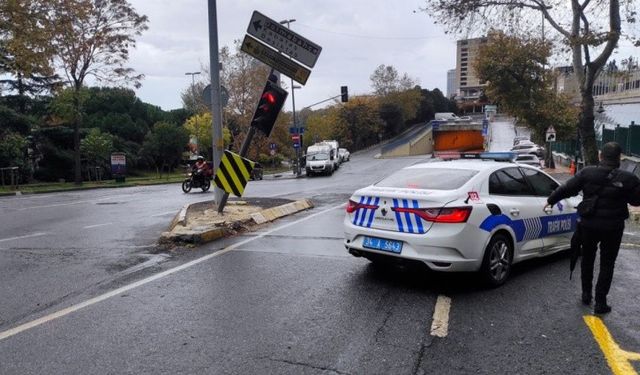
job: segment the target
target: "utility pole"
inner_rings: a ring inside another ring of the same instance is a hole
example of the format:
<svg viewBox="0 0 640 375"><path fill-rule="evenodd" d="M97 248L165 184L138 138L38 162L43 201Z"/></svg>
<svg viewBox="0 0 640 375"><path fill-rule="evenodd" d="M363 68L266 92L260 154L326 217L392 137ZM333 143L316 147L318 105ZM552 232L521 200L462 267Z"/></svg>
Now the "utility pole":
<svg viewBox="0 0 640 375"><path fill-rule="evenodd" d="M212 129L212 149L214 176L219 166L224 150L222 131L222 111L220 89L220 72L219 55L216 0L208 0L209 41L210 65L211 95ZM220 205L224 192L213 183L214 197L216 204Z"/></svg>
<svg viewBox="0 0 640 375"><path fill-rule="evenodd" d="M299 142L298 140L299 147L295 149L296 161L296 176L301 177L301 151L303 139L302 135L300 134L300 130L298 126L296 113L295 106L295 94L294 81L295 80L291 79L291 96L292 100L293 122L293 126L296 132L299 136ZM295 22L295 19L286 20L280 21L280 24L286 24L288 29L290 29L290 23Z"/></svg>

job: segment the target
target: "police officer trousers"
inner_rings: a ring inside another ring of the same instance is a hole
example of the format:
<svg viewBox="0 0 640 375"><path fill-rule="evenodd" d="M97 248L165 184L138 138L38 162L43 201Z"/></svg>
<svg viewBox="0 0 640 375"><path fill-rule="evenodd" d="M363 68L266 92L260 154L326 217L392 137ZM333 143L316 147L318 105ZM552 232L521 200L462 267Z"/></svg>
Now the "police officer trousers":
<svg viewBox="0 0 640 375"><path fill-rule="evenodd" d="M606 303L606 297L610 289L614 270L615 263L619 250L624 228L624 226L614 229L606 229L585 228L582 232L582 254L581 269L582 289L583 293L592 293L592 284L595 260L598 244L600 245L600 269L596 285L595 296L596 303Z"/></svg>

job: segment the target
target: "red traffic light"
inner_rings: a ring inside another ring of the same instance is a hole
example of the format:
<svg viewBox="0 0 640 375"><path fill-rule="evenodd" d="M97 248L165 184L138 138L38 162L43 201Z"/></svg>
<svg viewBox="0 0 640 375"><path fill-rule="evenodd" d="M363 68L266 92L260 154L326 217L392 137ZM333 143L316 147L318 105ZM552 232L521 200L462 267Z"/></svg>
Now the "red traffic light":
<svg viewBox="0 0 640 375"><path fill-rule="evenodd" d="M276 101L276 96L273 92L269 91L268 92L264 92L261 97L260 103L260 107L263 111L268 112L272 109L270 108L275 105Z"/></svg>
<svg viewBox="0 0 640 375"><path fill-rule="evenodd" d="M268 80L261 96L255 113L251 123L251 126L263 132L267 136L269 136L277 117L283 106L288 94L287 91L270 81Z"/></svg>

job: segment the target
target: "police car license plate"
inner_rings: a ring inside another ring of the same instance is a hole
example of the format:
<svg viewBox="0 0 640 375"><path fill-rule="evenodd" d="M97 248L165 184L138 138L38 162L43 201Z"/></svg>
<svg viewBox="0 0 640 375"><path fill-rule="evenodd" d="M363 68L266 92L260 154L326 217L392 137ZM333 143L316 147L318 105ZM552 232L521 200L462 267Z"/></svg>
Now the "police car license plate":
<svg viewBox="0 0 640 375"><path fill-rule="evenodd" d="M363 247L373 249L391 252L398 254L402 253L401 252L403 243L399 241L385 239L365 236L363 240Z"/></svg>

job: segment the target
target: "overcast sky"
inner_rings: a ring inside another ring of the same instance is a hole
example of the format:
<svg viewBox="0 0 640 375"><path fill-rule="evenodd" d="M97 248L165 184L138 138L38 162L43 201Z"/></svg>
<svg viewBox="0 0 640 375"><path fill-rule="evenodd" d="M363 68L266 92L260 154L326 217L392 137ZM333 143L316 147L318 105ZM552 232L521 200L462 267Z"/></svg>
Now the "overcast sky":
<svg viewBox="0 0 640 375"><path fill-rule="evenodd" d="M290 0L217 0L219 45L233 47L233 41L244 37L253 11L257 10L274 20L297 19L290 25L293 30L322 47L322 51L306 85L301 89L295 90L296 109L339 94L341 85L348 85L350 96L372 92L369 77L379 64L392 65L401 73L407 73L418 81L423 88L440 88L446 95L446 71L455 68L455 39L446 35L424 12L413 12L421 5L421 1L334 0L312 1ZM209 64L209 50L207 0L129 0L137 11L149 17L149 28L137 41L137 48L131 53L130 66L146 76L137 94L142 100L168 110L182 107L180 92L189 86L192 78L184 73L199 71L202 64ZM290 99L286 107L290 110Z"/></svg>
<svg viewBox="0 0 640 375"><path fill-rule="evenodd" d="M233 47L233 41L244 37L253 11L257 10L275 20L296 19L290 26L293 30L322 47L322 51L306 85L294 91L297 109L339 94L341 85L348 85L350 95L371 93L370 76L379 64L392 65L401 73L407 73L426 89L438 88L446 95L446 71L455 68L456 38L445 34L442 27L418 9L425 3L421 0L401 0L391 1L369 0L324 0L320 1L284 0L217 0L219 46ZM138 12L149 17L148 29L137 41L137 49L131 52L130 66L146 76L137 94L142 100L169 110L182 107L180 93L190 85L192 79L184 73L202 70L200 65L209 63L208 13L207 0L129 0ZM612 57L618 60L631 54L637 55L637 49L628 48ZM286 109L291 110L291 101L287 100Z"/></svg>

